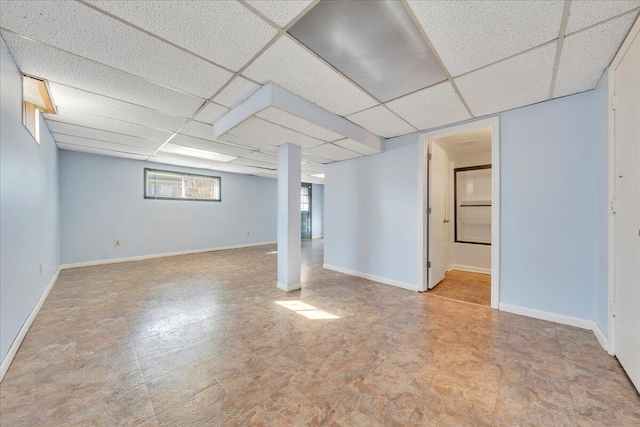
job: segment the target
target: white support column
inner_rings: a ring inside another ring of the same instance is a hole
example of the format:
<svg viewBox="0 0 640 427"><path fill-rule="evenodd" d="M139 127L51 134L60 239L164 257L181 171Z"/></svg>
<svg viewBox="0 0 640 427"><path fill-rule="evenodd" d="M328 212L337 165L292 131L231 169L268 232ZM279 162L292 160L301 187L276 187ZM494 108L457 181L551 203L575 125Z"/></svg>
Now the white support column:
<svg viewBox="0 0 640 427"><path fill-rule="evenodd" d="M290 292L301 288L301 213L300 209L301 195L301 147L289 143L278 146L278 164L277 237L277 260L277 287L283 291Z"/></svg>

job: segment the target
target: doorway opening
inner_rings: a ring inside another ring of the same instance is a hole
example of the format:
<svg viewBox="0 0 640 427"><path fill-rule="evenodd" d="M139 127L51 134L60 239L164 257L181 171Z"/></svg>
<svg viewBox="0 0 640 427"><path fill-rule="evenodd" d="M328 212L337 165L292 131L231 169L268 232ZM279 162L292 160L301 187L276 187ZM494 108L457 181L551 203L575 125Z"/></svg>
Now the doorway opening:
<svg viewBox="0 0 640 427"><path fill-rule="evenodd" d="M498 309L499 269L499 151L498 118L492 118L437 131L424 135L421 142L424 155L422 187L423 198L422 215L423 236L421 274L422 290L434 295L486 306Z"/></svg>
<svg viewBox="0 0 640 427"><path fill-rule="evenodd" d="M301 186L301 240L311 239L312 235L312 184L306 183L302 183Z"/></svg>

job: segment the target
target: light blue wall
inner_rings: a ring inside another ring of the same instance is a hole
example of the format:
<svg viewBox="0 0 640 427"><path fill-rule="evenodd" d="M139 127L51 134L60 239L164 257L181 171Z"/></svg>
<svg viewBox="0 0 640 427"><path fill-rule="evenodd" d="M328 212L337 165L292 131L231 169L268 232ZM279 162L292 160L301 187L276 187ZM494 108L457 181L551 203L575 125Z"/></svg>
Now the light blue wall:
<svg viewBox="0 0 640 427"><path fill-rule="evenodd" d="M184 251L276 241L276 180L246 175L224 173L164 165L140 161L66 151L60 151L61 225L62 238L61 255L63 264ZM148 168L222 176L222 202L158 200L143 199L143 169ZM113 246L116 239L121 240L121 247Z"/></svg>
<svg viewBox="0 0 640 427"><path fill-rule="evenodd" d="M323 221L324 223L324 185L320 184L312 184L312 238L320 238L324 236Z"/></svg>
<svg viewBox="0 0 640 427"><path fill-rule="evenodd" d="M596 170L596 139L593 128L597 113L594 91L505 112L500 115L501 141L501 302L586 319L593 319L594 293L594 269L596 236L606 235L606 223L595 222L596 180L599 187L606 178L600 169ZM419 133L387 140L386 153L332 164L326 167L325 203L325 262L332 265L417 286L418 250L420 239L418 232L418 153ZM361 252L369 249L369 260L362 259Z"/></svg>
<svg viewBox="0 0 640 427"><path fill-rule="evenodd" d="M384 153L326 165L325 172L325 263L331 265L413 285L417 285L418 229L418 154L417 134L388 141ZM364 250L369 252L368 260L361 257Z"/></svg>
<svg viewBox="0 0 640 427"><path fill-rule="evenodd" d="M500 302L586 319L593 319L594 253L594 214L596 138L594 134L595 100L593 91L502 113L501 118L501 279Z"/></svg>
<svg viewBox="0 0 640 427"><path fill-rule="evenodd" d="M594 123L595 127L596 145L595 165L594 169L596 178L595 182L594 217L595 226L594 247L595 251L594 260L594 320L604 335L608 335L608 220L608 113L609 107L608 84L608 69L601 78L594 92L596 114Z"/></svg>
<svg viewBox="0 0 640 427"><path fill-rule="evenodd" d="M21 328L57 271L60 259L60 245L58 181L58 150L43 120L40 121L41 145L36 142L22 123L22 86L21 75L2 40L0 44L1 55L0 90L0 319L0 355L3 360ZM40 273L39 263L44 267Z"/></svg>

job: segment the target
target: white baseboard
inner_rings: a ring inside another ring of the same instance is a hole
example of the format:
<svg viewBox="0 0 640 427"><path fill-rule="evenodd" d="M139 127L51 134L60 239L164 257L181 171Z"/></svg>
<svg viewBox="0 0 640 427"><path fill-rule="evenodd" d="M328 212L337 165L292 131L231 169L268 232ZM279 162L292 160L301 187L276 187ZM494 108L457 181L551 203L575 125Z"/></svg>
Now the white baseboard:
<svg viewBox="0 0 640 427"><path fill-rule="evenodd" d="M596 323L597 322L592 322L592 330L596 338L604 350L608 352L608 341L607 337L605 337L601 330Z"/></svg>
<svg viewBox="0 0 640 427"><path fill-rule="evenodd" d="M513 305L504 303L499 303L499 310L507 312L557 323L576 327L591 330L593 329L593 321L585 319L559 314Z"/></svg>
<svg viewBox="0 0 640 427"><path fill-rule="evenodd" d="M336 266L328 264L323 264L323 268L350 275L381 283L402 288L413 291L418 291L417 285L402 282L365 273Z"/></svg>
<svg viewBox="0 0 640 427"><path fill-rule="evenodd" d="M62 269L67 269L116 263L125 262L136 261L159 258L200 253L225 250L267 245L276 243L276 241L269 241L267 242L260 242L256 243L235 245L201 249L183 251L136 256L101 260L64 264L59 267Z"/></svg>
<svg viewBox="0 0 640 427"><path fill-rule="evenodd" d="M450 270L457 270L471 272L487 274L491 274L491 268L485 268L467 265L457 264L453 264L447 269Z"/></svg>
<svg viewBox="0 0 640 427"><path fill-rule="evenodd" d="M12 362L21 344L40 310L59 275L61 269L59 266L55 273L28 317L22 326L0 366L0 382L2 381Z"/></svg>
<svg viewBox="0 0 640 427"><path fill-rule="evenodd" d="M279 282L277 282L277 288L286 292L290 292L301 289L301 285L300 283L287 285Z"/></svg>

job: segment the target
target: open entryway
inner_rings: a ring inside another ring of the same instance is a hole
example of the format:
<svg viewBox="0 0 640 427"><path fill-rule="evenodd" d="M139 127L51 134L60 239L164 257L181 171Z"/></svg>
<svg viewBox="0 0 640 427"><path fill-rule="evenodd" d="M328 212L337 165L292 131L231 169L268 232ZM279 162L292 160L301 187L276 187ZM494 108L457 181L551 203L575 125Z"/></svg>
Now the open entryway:
<svg viewBox="0 0 640 427"><path fill-rule="evenodd" d="M312 184L306 183L302 183L301 186L301 240L311 239L312 235L312 189Z"/></svg>
<svg viewBox="0 0 640 427"><path fill-rule="evenodd" d="M499 262L499 163L498 118L462 125L424 135L422 141L424 153L423 174L423 253L421 269L423 289L434 295L497 308L498 304L498 280L497 269Z"/></svg>

